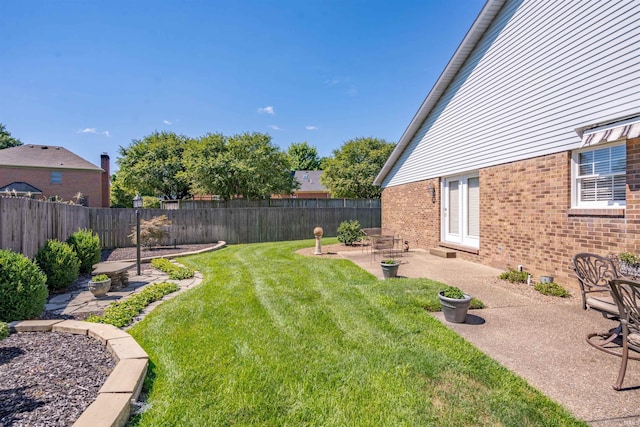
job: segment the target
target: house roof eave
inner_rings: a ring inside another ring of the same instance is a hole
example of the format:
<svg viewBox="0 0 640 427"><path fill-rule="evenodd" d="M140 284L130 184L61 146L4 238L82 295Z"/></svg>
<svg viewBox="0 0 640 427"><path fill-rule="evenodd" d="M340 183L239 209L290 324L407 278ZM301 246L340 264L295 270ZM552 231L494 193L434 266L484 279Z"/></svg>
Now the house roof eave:
<svg viewBox="0 0 640 427"><path fill-rule="evenodd" d="M488 0L460 44L442 73L416 113L398 143L374 181L374 185L381 185L424 121L468 58L473 50L502 8L507 0Z"/></svg>

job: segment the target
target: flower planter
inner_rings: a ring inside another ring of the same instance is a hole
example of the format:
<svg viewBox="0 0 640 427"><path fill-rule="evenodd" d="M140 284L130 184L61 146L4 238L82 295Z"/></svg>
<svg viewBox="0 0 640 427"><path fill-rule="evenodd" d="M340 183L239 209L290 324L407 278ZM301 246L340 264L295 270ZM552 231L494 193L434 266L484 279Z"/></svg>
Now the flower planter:
<svg viewBox="0 0 640 427"><path fill-rule="evenodd" d="M463 299L454 299L443 296L441 291L438 295L441 303L442 311L446 321L454 323L464 323L466 320L467 312L470 305L471 296L465 293Z"/></svg>
<svg viewBox="0 0 640 427"><path fill-rule="evenodd" d="M103 281L89 281L88 286L90 291L97 297L103 296L107 294L110 289L111 285L111 278Z"/></svg>
<svg viewBox="0 0 640 427"><path fill-rule="evenodd" d="M383 275L385 279L397 277L397 273L399 268L400 263L399 262L389 263L382 262L380 263L383 273Z"/></svg>

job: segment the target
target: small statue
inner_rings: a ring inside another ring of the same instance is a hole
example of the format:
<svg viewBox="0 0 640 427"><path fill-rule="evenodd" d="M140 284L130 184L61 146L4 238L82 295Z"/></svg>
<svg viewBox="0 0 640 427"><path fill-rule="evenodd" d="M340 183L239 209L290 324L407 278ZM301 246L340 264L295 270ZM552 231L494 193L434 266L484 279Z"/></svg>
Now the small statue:
<svg viewBox="0 0 640 427"><path fill-rule="evenodd" d="M404 243L404 251L407 252L409 251L409 244L408 240L405 240Z"/></svg>

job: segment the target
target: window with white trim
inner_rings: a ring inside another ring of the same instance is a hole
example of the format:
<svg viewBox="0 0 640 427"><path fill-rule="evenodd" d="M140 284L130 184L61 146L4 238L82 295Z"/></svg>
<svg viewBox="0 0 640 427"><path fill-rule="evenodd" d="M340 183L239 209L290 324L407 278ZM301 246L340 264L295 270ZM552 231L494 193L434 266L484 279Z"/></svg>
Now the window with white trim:
<svg viewBox="0 0 640 427"><path fill-rule="evenodd" d="M573 200L573 207L582 208L593 208L624 207L626 202L626 143L610 145L576 151L573 155L574 174L573 187L574 191Z"/></svg>

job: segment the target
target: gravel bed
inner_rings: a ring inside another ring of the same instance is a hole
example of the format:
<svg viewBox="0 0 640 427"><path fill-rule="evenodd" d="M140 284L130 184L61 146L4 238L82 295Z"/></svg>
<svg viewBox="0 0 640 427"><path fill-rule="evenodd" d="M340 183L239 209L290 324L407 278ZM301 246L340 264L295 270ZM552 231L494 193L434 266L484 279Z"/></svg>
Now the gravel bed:
<svg viewBox="0 0 640 427"><path fill-rule="evenodd" d="M0 426L70 426L96 398L100 389L115 366L115 361L100 342L87 336L49 332L26 332L13 334L0 342Z"/></svg>

